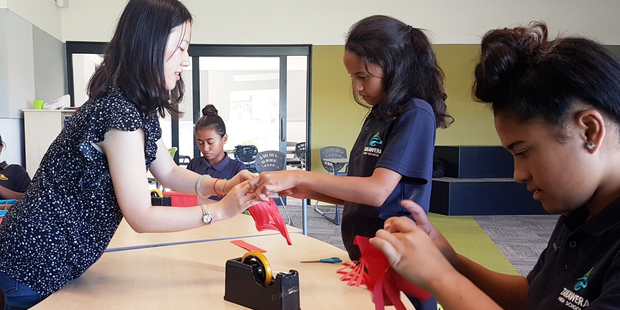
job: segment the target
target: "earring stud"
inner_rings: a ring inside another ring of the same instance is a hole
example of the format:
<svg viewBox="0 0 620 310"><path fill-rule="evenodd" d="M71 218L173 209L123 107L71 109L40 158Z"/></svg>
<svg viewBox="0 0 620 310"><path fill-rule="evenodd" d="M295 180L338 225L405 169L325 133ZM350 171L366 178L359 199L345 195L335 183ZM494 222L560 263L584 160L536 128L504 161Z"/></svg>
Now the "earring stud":
<svg viewBox="0 0 620 310"><path fill-rule="evenodd" d="M594 142L590 141L589 141L586 146L589 150L593 150L595 147L596 146Z"/></svg>

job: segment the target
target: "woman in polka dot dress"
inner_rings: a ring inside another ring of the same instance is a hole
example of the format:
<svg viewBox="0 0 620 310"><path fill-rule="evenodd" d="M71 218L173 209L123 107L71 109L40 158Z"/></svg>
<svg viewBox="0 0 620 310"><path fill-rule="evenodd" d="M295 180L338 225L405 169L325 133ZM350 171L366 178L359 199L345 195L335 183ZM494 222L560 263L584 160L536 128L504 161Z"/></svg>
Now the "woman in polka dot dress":
<svg viewBox="0 0 620 310"><path fill-rule="evenodd" d="M0 226L0 286L5 295L5 309L25 309L34 305L86 271L103 253L123 217L136 232L170 232L191 229L233 217L256 202L247 180L254 176L245 170L228 181L218 181L176 166L162 141L158 116L178 116L177 104L183 99L184 88L181 73L189 64L188 50L191 34L192 16L184 5L177 0L130 0L120 18L114 36L105 49L103 62L91 79L88 89L90 98L74 115L47 151L26 193L8 212ZM183 208L151 206L146 174L147 170L163 185L176 191L207 197L214 194L227 194L225 198L214 204Z"/></svg>

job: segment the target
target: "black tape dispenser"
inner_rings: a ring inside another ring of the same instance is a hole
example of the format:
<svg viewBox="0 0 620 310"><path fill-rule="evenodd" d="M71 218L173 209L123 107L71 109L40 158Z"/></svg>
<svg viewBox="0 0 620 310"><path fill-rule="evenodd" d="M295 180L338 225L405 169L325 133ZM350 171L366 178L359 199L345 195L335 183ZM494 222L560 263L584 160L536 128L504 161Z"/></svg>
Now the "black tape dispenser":
<svg viewBox="0 0 620 310"><path fill-rule="evenodd" d="M297 271L291 270L287 273L280 272L273 276L271 267L267 259L261 252L255 251L249 251L241 258L231 259L226 262L225 291L224 299L231 302L250 308L258 310L300 310L299 287L299 277Z"/></svg>

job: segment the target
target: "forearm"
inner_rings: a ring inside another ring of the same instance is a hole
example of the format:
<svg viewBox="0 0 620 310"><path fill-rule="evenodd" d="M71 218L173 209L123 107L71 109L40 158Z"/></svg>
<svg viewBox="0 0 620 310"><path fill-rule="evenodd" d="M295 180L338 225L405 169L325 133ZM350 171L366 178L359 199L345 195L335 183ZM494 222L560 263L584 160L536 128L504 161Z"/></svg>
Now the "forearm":
<svg viewBox="0 0 620 310"><path fill-rule="evenodd" d="M487 269L480 265L461 255L458 255L458 259L454 264L455 269L459 272L485 293L504 309L525 309L525 304L529 285L526 279L521 276L501 274Z"/></svg>
<svg viewBox="0 0 620 310"><path fill-rule="evenodd" d="M454 270L441 277L438 277L428 288L429 292L435 297L445 310L472 310L483 309L487 310L502 309L499 305L463 275Z"/></svg>
<svg viewBox="0 0 620 310"><path fill-rule="evenodd" d="M7 188L3 186L0 186L0 197L2 197L4 199L20 199L23 195L23 193L14 191Z"/></svg>
<svg viewBox="0 0 620 310"><path fill-rule="evenodd" d="M139 233L150 233L173 232L181 231L204 226L204 224L201 220L202 215L202 211L199 206L178 208L157 206L150 206L144 213L142 216L125 216L126 220L133 230Z"/></svg>
<svg viewBox="0 0 620 310"><path fill-rule="evenodd" d="M310 194L307 198L309 199L318 200L320 201L337 205L342 205L344 204L344 200L333 197L316 192L312 191Z"/></svg>
<svg viewBox="0 0 620 310"><path fill-rule="evenodd" d="M337 176L311 172L304 172L299 175L297 182L298 186L304 187L325 197L330 197L341 200L378 207L382 205L393 190L395 186L390 185L386 185L370 177Z"/></svg>
<svg viewBox="0 0 620 310"><path fill-rule="evenodd" d="M200 193L197 193L197 183L200 177L200 175L192 171L176 166L174 166L169 172L169 173L161 177L161 180L157 180L166 188L168 188L176 192L182 192L182 193L206 196L219 195L225 194L232 186L224 187L227 183L226 180L221 180L216 183L217 179L212 178L207 176L207 177L202 178L200 186Z"/></svg>
<svg viewBox="0 0 620 310"><path fill-rule="evenodd" d="M160 206L151 206L145 212L143 217L133 217L133 221L128 222L135 231L141 233L151 233L174 232L197 228L205 226L202 220L202 210L200 206L191 207L175 208ZM212 217L212 223L224 220L230 218L226 213L225 207L220 200L207 206L209 213Z"/></svg>

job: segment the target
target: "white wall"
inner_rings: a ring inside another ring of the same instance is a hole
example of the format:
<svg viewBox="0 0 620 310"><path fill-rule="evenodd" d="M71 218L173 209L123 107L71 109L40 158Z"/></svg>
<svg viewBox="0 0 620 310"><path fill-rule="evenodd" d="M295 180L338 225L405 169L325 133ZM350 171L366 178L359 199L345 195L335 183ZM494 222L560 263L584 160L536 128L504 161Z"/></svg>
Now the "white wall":
<svg viewBox="0 0 620 310"><path fill-rule="evenodd" d="M3 151L0 160L10 163L22 163L22 137L20 109L26 108L29 99L32 105L34 93L34 77L32 44L32 25L28 22L7 9L0 9L0 57L0 133L7 146ZM20 49L12 48L19 45ZM5 25L12 25L10 29Z"/></svg>
<svg viewBox="0 0 620 310"><path fill-rule="evenodd" d="M344 36L352 23L368 15L385 14L398 18L416 27L428 29L433 33L433 42L442 44L455 43L479 43L480 38L487 30L526 23L533 20L542 20L548 23L553 33L579 34L592 37L605 44L620 44L620 19L616 16L620 11L620 0L585 1L581 0L447 0L359 0L355 1L339 0L318 0L310 1L288 0L238 0L234 1L208 0L182 0L196 18L191 42L203 44L293 44L297 43L321 45L343 44ZM64 41L109 41L116 22L127 0L80 0L71 2L70 7L62 11L62 32ZM9 0L9 4L15 1L32 2L36 0Z"/></svg>
<svg viewBox="0 0 620 310"><path fill-rule="evenodd" d="M62 41L62 30L61 15L63 9L56 6L54 0L0 0L0 9L2 6L2 2L5 2L8 9L20 16L57 39ZM94 11L88 14L96 14Z"/></svg>
<svg viewBox="0 0 620 310"><path fill-rule="evenodd" d="M66 79L64 58L64 44L58 39L47 32L34 25L21 14L16 13L11 5L16 3L12 0L8 0L8 8L0 8L0 133L7 144L7 148L2 153L1 161L23 164L22 160L23 156L22 109L33 108L33 99L41 99L51 101L66 93ZM18 5L17 10L28 15L36 17L38 13L31 8L24 10ZM60 20L58 17L56 29L59 34ZM39 0L38 6L44 9L43 1ZM34 1L25 1L34 6ZM50 11L55 12L53 6ZM49 1L54 5L53 0Z"/></svg>
<svg viewBox="0 0 620 310"><path fill-rule="evenodd" d="M36 27L31 27L32 31L34 76L35 93L33 97L50 102L66 94L68 87L66 69L67 68L65 46L62 42Z"/></svg>
<svg viewBox="0 0 620 310"><path fill-rule="evenodd" d="M0 79L0 88L3 92L3 96L0 99L0 117L7 118L20 118L20 110L25 108L32 107L35 94L34 81L33 42L32 25L24 19L10 11L4 10L0 10L4 18L0 18L0 23L6 25L10 25L4 35L4 43L0 48L5 50L2 52L3 58L0 62L0 74L4 77Z"/></svg>

